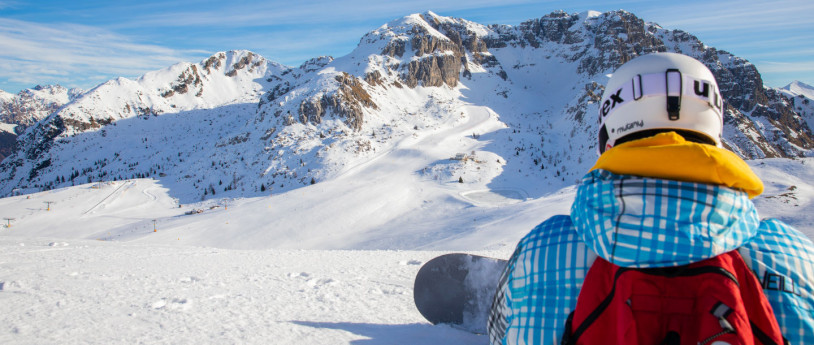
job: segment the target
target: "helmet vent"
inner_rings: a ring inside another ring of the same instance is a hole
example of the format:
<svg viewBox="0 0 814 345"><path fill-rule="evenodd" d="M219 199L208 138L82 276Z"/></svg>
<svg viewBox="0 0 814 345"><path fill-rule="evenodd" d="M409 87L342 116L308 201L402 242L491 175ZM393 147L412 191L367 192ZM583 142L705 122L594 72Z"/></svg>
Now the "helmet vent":
<svg viewBox="0 0 814 345"><path fill-rule="evenodd" d="M681 108L682 84L682 77L680 71L677 69L668 69L666 72L666 109L668 114L668 118L672 121L679 120L680 108Z"/></svg>

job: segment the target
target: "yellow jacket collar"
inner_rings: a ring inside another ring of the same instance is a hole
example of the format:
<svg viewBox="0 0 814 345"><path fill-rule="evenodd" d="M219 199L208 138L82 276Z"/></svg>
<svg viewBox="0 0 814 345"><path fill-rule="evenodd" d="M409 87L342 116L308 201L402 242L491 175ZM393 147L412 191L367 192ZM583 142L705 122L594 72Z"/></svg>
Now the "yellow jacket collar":
<svg viewBox="0 0 814 345"><path fill-rule="evenodd" d="M763 183L744 161L732 152L715 146L689 142L675 132L666 132L650 137L625 143L614 147L602 154L591 170L602 169L614 173L720 185L744 191L752 198L763 193Z"/></svg>

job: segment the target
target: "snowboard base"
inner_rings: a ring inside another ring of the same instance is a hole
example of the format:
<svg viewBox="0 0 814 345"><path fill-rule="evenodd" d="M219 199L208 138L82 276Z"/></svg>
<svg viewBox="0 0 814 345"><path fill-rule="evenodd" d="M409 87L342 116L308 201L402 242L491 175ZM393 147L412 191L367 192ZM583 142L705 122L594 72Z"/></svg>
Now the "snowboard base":
<svg viewBox="0 0 814 345"><path fill-rule="evenodd" d="M507 263L506 260L462 253L453 253L444 255L434 258L423 265L416 276L414 287L414 298L417 309L429 321L434 324L447 324L477 334L486 334L487 328L488 316L499 279Z"/></svg>

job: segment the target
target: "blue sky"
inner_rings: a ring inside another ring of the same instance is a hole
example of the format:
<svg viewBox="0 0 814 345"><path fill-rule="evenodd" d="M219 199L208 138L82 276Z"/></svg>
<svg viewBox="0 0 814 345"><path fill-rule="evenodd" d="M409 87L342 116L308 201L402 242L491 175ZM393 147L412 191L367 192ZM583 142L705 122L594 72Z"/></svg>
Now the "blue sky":
<svg viewBox="0 0 814 345"><path fill-rule="evenodd" d="M402 1L370 0L330 1L319 0L283 1L182 1L152 0L128 1L0 0L0 89L13 93L40 84L56 84L87 89L118 76L131 78L183 61L198 62L216 52L237 49L251 50L273 61L295 66L310 58L326 55L338 57L350 53L364 34L392 20L414 13L432 11L440 15L462 18L483 24L517 24L559 10L574 13L589 10L605 11L622 9L669 29L681 29L697 36L707 45L728 51L757 65L767 86L782 87L796 79L814 85L814 0L748 1L572 1L480 0L448 1L426 0Z"/></svg>

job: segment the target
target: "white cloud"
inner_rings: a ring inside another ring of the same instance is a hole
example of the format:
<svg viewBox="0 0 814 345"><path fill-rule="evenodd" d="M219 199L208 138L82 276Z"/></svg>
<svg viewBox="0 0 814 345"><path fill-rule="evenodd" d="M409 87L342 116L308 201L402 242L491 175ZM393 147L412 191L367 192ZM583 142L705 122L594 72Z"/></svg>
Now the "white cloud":
<svg viewBox="0 0 814 345"><path fill-rule="evenodd" d="M810 72L814 72L814 60L810 60L808 61L786 62L759 62L758 67L761 73L781 73Z"/></svg>
<svg viewBox="0 0 814 345"><path fill-rule="evenodd" d="M596 1L584 2L512 0L497 3L492 0L453 1L421 0L410 1L366 0L307 0L291 2L202 2L187 0L162 2L146 1L124 5L115 3L83 6L81 11L75 6L58 13L49 13L65 20L82 20L86 18L111 18L95 21L106 28L66 23L42 23L0 18L0 89L13 82L78 84L83 87L92 87L102 79L87 76L133 77L183 61L196 62L216 51L234 49L249 49L275 61L292 65L320 55L341 56L350 52L365 33L402 16L429 10L445 15L465 13L462 17L487 24L504 23L494 17L510 15L526 20L539 17L559 8L574 13L586 9L609 10L607 3ZM670 4L658 4L648 1L626 0L611 6L629 10L644 20L692 33L708 44L753 61L810 60L811 48L801 48L801 42L812 42L813 22L807 16L814 11L814 2L794 0L771 2L740 0L705 2L689 0ZM0 8L14 6L16 0L0 0ZM769 67L761 67L761 72L771 73ZM530 8L540 9L540 13L524 10ZM471 13L484 18L470 18Z"/></svg>
<svg viewBox="0 0 814 345"><path fill-rule="evenodd" d="M213 27L245 27L299 25L346 25L353 22L386 19L380 24L409 14L431 10L438 12L452 10L456 11L538 3L530 0L506 0L496 3L492 0L450 1L424 0L405 1L365 0L336 1L331 0L286 2L285 6L275 2L254 3L232 2L224 2L219 5L207 6L182 6L184 10L172 10L162 11L158 14L140 16L128 22L119 23L119 27L139 27L147 25L166 27L188 27L192 26Z"/></svg>
<svg viewBox="0 0 814 345"><path fill-rule="evenodd" d="M677 2L673 5L660 6L640 12L642 16L665 26L695 33L700 32L726 32L728 36L733 31L759 32L771 30L785 30L794 31L802 26L812 27L810 15L814 9L814 2L795 0L771 1L753 1L732 0L712 2Z"/></svg>
<svg viewBox="0 0 814 345"><path fill-rule="evenodd" d="M117 76L138 76L147 71L163 68L180 61L185 61L184 57L201 54L180 51L156 45L138 43L127 37L103 29L77 24L44 24L0 18L0 74L6 77L9 82L24 83L57 83L70 84L74 80L84 79L88 75L106 75L110 78ZM81 85L86 88L94 85Z"/></svg>

